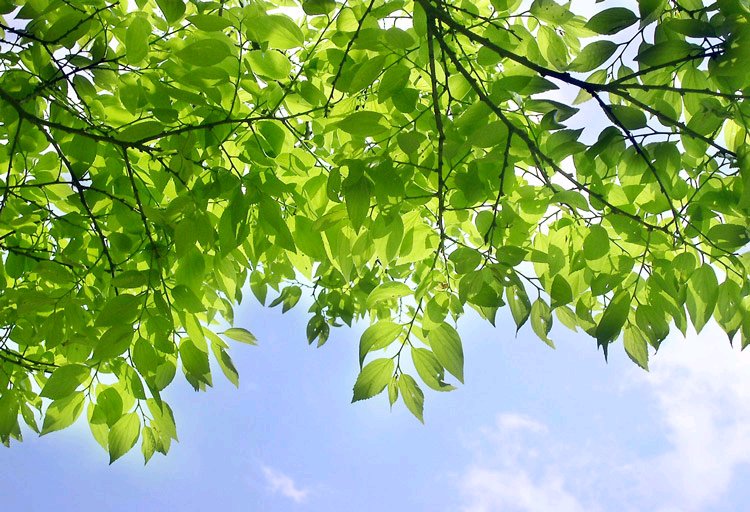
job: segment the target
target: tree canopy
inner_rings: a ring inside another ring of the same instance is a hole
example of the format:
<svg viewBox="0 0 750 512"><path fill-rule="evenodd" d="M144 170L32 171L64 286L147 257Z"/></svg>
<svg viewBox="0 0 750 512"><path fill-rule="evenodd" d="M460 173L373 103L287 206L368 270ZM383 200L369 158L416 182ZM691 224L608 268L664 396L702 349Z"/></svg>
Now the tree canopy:
<svg viewBox="0 0 750 512"><path fill-rule="evenodd" d="M208 1L0 0L0 439L6 444L22 438L21 424L43 435L69 426L85 413L93 436L115 461L139 441L146 461L177 438L173 412L160 395L180 370L197 391L212 385L212 364L236 385L239 375L228 353L229 341L256 344L248 328L234 325L234 310L248 288L259 302L289 310L306 294L311 304L306 336L310 344L324 345L332 327L364 319L370 323L359 340L359 375L354 383L353 402L384 393L423 420L424 387L446 392L463 380L463 349L454 321L469 308L494 324L498 310L507 305L518 330L526 325L548 345L553 320L591 336L606 358L609 345L621 338L628 356L642 368L671 331L701 330L711 318L744 347L749 342L750 153L746 142L750 118L750 8L745 0L641 0L625 7L599 2L587 18L552 0L354 0Z"/></svg>

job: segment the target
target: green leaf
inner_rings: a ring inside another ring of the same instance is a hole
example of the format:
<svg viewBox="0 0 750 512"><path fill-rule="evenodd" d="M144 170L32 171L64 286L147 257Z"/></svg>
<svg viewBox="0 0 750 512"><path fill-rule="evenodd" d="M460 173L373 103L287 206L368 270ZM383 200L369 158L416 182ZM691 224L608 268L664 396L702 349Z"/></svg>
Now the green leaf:
<svg viewBox="0 0 750 512"><path fill-rule="evenodd" d="M186 19L200 30L208 32L221 31L232 26L231 21L224 17L212 14L200 14L191 16Z"/></svg>
<svg viewBox="0 0 750 512"><path fill-rule="evenodd" d="M381 104L383 102L408 85L411 72L410 68L403 64L400 63L389 68L382 76L379 82L378 89L378 100Z"/></svg>
<svg viewBox="0 0 750 512"><path fill-rule="evenodd" d="M199 297L190 289L184 285L177 285L172 290L172 294L175 305L181 309L193 313L198 313L205 311L205 307Z"/></svg>
<svg viewBox="0 0 750 512"><path fill-rule="evenodd" d="M643 369L648 371L648 343L645 337L637 327L629 326L624 329L623 341L626 352L632 361L639 365Z"/></svg>
<svg viewBox="0 0 750 512"><path fill-rule="evenodd" d="M270 234L274 235L276 244L290 251L296 251L294 239L285 219L284 218L278 205L274 202L267 199L263 199L260 204L261 210L260 218L263 226L270 228Z"/></svg>
<svg viewBox="0 0 750 512"><path fill-rule="evenodd" d="M738 284L728 278L719 286L719 290L716 307L715 317L719 325L727 334L730 340L731 340L742 325L741 290Z"/></svg>
<svg viewBox="0 0 750 512"><path fill-rule="evenodd" d="M212 382L209 365L208 354L200 349L189 339L184 339L180 344L179 351L181 360L186 374L191 376L197 380L210 386Z"/></svg>
<svg viewBox="0 0 750 512"><path fill-rule="evenodd" d="M315 15L320 15L327 14L331 12L336 8L336 4L335 0L305 0L302 2L302 6L305 13L312 16Z"/></svg>
<svg viewBox="0 0 750 512"><path fill-rule="evenodd" d="M0 397L0 436L9 436L18 426L18 422L19 404L15 394L9 391L5 391Z"/></svg>
<svg viewBox="0 0 750 512"><path fill-rule="evenodd" d="M120 418L111 428L108 435L108 445L110 456L110 464L129 451L135 445L140 433L140 419L136 413L127 413Z"/></svg>
<svg viewBox="0 0 750 512"><path fill-rule="evenodd" d="M646 116L641 110L633 107L621 105L609 105L608 108L610 114L614 117L613 121L617 122L623 126L626 130L636 130L647 127L648 122Z"/></svg>
<svg viewBox="0 0 750 512"><path fill-rule="evenodd" d="M251 332L244 328L238 327L234 327L226 330L221 334L223 334L233 340L250 345L257 345L257 339Z"/></svg>
<svg viewBox="0 0 750 512"><path fill-rule="evenodd" d="M444 382L444 376L445 370L432 352L425 348L413 348L411 350L412 359L416 370L423 382L431 388L437 391L450 391L455 389L455 387Z"/></svg>
<svg viewBox="0 0 750 512"><path fill-rule="evenodd" d="M383 115L377 112L361 110L350 114L338 123L338 127L342 130L350 134L357 136L377 135L388 129L380 122L383 122Z"/></svg>
<svg viewBox="0 0 750 512"><path fill-rule="evenodd" d="M702 50L702 48L682 40L667 40L654 45L645 46L638 54L635 58L636 61L644 65L653 67L658 66L674 61L678 61L692 54Z"/></svg>
<svg viewBox="0 0 750 512"><path fill-rule="evenodd" d="M621 7L613 7L600 12L595 15L585 24L585 28L604 35L612 35L634 24L638 21L638 17L629 9Z"/></svg>
<svg viewBox="0 0 750 512"><path fill-rule="evenodd" d="M115 276L112 281L113 285L119 288L141 288L149 283L149 273L144 271L129 270L120 273Z"/></svg>
<svg viewBox="0 0 750 512"><path fill-rule="evenodd" d="M97 392L96 403L96 408L97 412L103 415L106 421L106 425L111 427L122 417L124 405L122 396L116 387L108 387Z"/></svg>
<svg viewBox="0 0 750 512"><path fill-rule="evenodd" d="M636 323L647 340L653 347L658 349L659 345L669 335L669 325L665 317L665 313L656 306L647 304L640 304L636 311Z"/></svg>
<svg viewBox="0 0 750 512"><path fill-rule="evenodd" d="M361 336L359 346L359 363L361 367L364 360L369 352L379 350L389 346L392 342L396 340L404 327L390 321L378 321L366 329Z"/></svg>
<svg viewBox="0 0 750 512"><path fill-rule="evenodd" d="M112 327L103 333L101 337L96 344L91 358L97 362L109 360L121 355L130 347L134 333L134 329L131 324L120 324Z"/></svg>
<svg viewBox="0 0 750 512"><path fill-rule="evenodd" d="M374 58L366 60L362 64L357 70L350 83L347 92L354 93L362 90L371 86L381 73L385 63L385 56L379 55Z"/></svg>
<svg viewBox="0 0 750 512"><path fill-rule="evenodd" d="M189 64L201 67L212 66L231 56L233 52L227 44L221 40L217 39L203 39L189 44L182 49L176 52L177 57Z"/></svg>
<svg viewBox="0 0 750 512"><path fill-rule="evenodd" d="M56 42L66 47L70 47L79 36L77 32L83 28L84 33L88 27L88 22L83 21L82 14L75 12L70 14L66 14L58 18L50 27L45 35L45 40Z"/></svg>
<svg viewBox="0 0 750 512"><path fill-rule="evenodd" d="M567 7L557 3L553 0L534 0L530 9L531 14L540 19L554 25L561 25L571 20L575 15L566 8Z"/></svg>
<svg viewBox="0 0 750 512"><path fill-rule="evenodd" d="M412 294L412 290L405 284L397 281L387 281L374 288L367 298L367 307L372 308L377 304L384 301L398 299Z"/></svg>
<svg viewBox="0 0 750 512"><path fill-rule="evenodd" d="M404 402L408 409L420 422L424 423L423 415L424 401L424 396L416 381L410 376L406 374L401 374L398 379L398 388Z"/></svg>
<svg viewBox="0 0 750 512"><path fill-rule="evenodd" d="M156 2L169 24L174 24L182 18L186 10L185 4L183 0L156 0Z"/></svg>
<svg viewBox="0 0 750 512"><path fill-rule="evenodd" d="M397 27L391 27L385 31L385 41L390 47L403 50L409 49L415 45L415 40L407 31Z"/></svg>
<svg viewBox="0 0 750 512"><path fill-rule="evenodd" d="M390 379L387 387L389 400L389 403L392 409L393 404L397 401L399 392L398 391L398 381L396 375Z"/></svg>
<svg viewBox="0 0 750 512"><path fill-rule="evenodd" d="M142 297L124 293L109 299L101 310L97 318L96 324L99 326L111 326L131 323L137 318L143 301Z"/></svg>
<svg viewBox="0 0 750 512"><path fill-rule="evenodd" d="M697 333L700 333L702 329L713 314L717 301L719 293L719 285L713 268L708 264L703 264L693 272L687 283L686 304L691 321Z"/></svg>
<svg viewBox="0 0 750 512"><path fill-rule="evenodd" d="M45 415L41 435L66 428L74 423L78 418L83 410L84 400L84 392L79 392L60 399L54 400L47 409Z"/></svg>
<svg viewBox="0 0 750 512"><path fill-rule="evenodd" d="M58 367L51 375L40 392L40 396L56 400L69 396L90 377L90 369L84 365L76 364L72 364Z"/></svg>
<svg viewBox="0 0 750 512"><path fill-rule="evenodd" d="M273 301L269 305L269 307L274 307L282 303L282 313L286 312L295 306L301 297L301 289L297 286L288 286L282 290L281 294Z"/></svg>
<svg viewBox="0 0 750 512"><path fill-rule="evenodd" d="M215 343L212 343L211 347L217 362L225 376L235 387L239 387L239 374L230 356L222 347Z"/></svg>
<svg viewBox="0 0 750 512"><path fill-rule="evenodd" d="M476 250L465 247L459 247L450 254L449 259L454 263L456 272L459 274L465 274L474 271L480 264L482 260L481 254Z"/></svg>
<svg viewBox="0 0 750 512"><path fill-rule="evenodd" d="M269 47L283 50L296 48L302 46L304 42L304 36L300 28L292 19L287 16L279 14L266 15L254 21L248 26L248 38L254 41L262 43L268 43Z"/></svg>
<svg viewBox="0 0 750 512"><path fill-rule="evenodd" d="M292 65L288 58L282 53L271 50L267 51L253 50L247 54L247 58L252 68L253 72L263 77L269 78L273 80L281 80L287 78L291 71Z"/></svg>
<svg viewBox="0 0 750 512"><path fill-rule="evenodd" d="M371 398L384 390L391 378L395 368L394 361L389 358L381 358L368 363L360 372L354 385L352 402Z"/></svg>
<svg viewBox="0 0 750 512"><path fill-rule="evenodd" d="M156 439L152 429L149 427L143 427L141 435L142 441L142 452L144 459L144 464L148 463L155 451L156 447Z"/></svg>
<svg viewBox="0 0 750 512"><path fill-rule="evenodd" d="M561 274L559 274L554 277L551 287L550 295L553 303L551 305L552 309L570 303L573 299L573 294L570 285Z"/></svg>
<svg viewBox="0 0 750 512"><path fill-rule="evenodd" d="M602 346L604 351L605 357L607 356L608 344L617 338L630 313L631 291L624 289L615 294L607 306L596 327L595 334L598 346Z"/></svg>
<svg viewBox="0 0 750 512"><path fill-rule="evenodd" d="M592 225L589 229L589 233L584 240L583 245L583 249L584 255L587 260L597 260L609 254L610 244L610 237L606 229L599 225Z"/></svg>
<svg viewBox="0 0 750 512"><path fill-rule="evenodd" d="M343 192L348 214L353 228L357 231L361 228L370 211L370 202L371 196L369 180L366 177L362 176L356 180L345 185Z"/></svg>
<svg viewBox="0 0 750 512"><path fill-rule="evenodd" d="M517 328L516 333L526 323L531 312L531 303L525 290L522 286L510 286L506 292L506 300L508 304L515 323Z"/></svg>
<svg viewBox="0 0 750 512"><path fill-rule="evenodd" d="M430 330L427 335L430 346L436 358L445 369L463 383L464 381L463 369L464 365L464 358L461 340L459 335L456 330L447 323L443 322L437 327Z"/></svg>
<svg viewBox="0 0 750 512"><path fill-rule="evenodd" d="M263 279L263 275L255 269L250 275L249 283L251 290L253 294L262 305L264 305L266 300L267 292L267 285Z"/></svg>
<svg viewBox="0 0 750 512"><path fill-rule="evenodd" d="M594 70L606 62L614 53L618 47L616 43L609 41L596 41L585 46L570 64L568 69L577 72L586 72Z"/></svg>
<svg viewBox="0 0 750 512"><path fill-rule="evenodd" d="M550 306L543 300L539 298L532 304L530 314L532 328L539 338L552 348L556 348L554 344L549 338L548 335L551 329L553 320L551 314Z"/></svg>
<svg viewBox="0 0 750 512"><path fill-rule="evenodd" d="M144 121L129 126L122 130L118 135L118 140L126 142L137 142L154 137L162 133L165 127L160 122L154 121Z"/></svg>
<svg viewBox="0 0 750 512"><path fill-rule="evenodd" d="M152 417L152 424L158 427L159 430L171 439L177 440L176 426L175 425L173 412L167 403L163 401L154 399L147 399L147 405Z"/></svg>
<svg viewBox="0 0 750 512"><path fill-rule="evenodd" d="M657 19L667 2L667 0L639 0L638 2L640 18L641 18L641 26L644 27Z"/></svg>
<svg viewBox="0 0 750 512"><path fill-rule="evenodd" d="M715 243L721 248L728 251L734 251L739 249L750 243L750 229L736 224L727 223L725 224L719 224L712 227L708 230L707 237Z"/></svg>
<svg viewBox="0 0 750 512"><path fill-rule="evenodd" d="M551 64L554 69L563 70L567 68L568 60L568 50L567 46L561 37L555 30L547 26L541 26L537 34L538 44L543 57Z"/></svg>
<svg viewBox="0 0 750 512"><path fill-rule="evenodd" d="M148 39L152 32L151 24L143 16L136 16L131 22L126 30L125 43L126 57L129 63L133 64L137 64L144 60L148 54L149 48L149 43Z"/></svg>
<svg viewBox="0 0 750 512"><path fill-rule="evenodd" d="M309 344L312 344L317 338L318 342L316 346L320 347L325 344L330 334L330 326L323 315L314 315L309 321L306 330L307 339Z"/></svg>

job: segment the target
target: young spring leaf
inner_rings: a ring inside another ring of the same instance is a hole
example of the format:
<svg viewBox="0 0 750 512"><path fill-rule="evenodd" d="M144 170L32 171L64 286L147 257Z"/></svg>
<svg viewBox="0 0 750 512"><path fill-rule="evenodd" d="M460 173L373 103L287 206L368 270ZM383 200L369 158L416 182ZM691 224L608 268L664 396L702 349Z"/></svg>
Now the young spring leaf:
<svg viewBox="0 0 750 512"><path fill-rule="evenodd" d="M405 404L409 410L420 422L424 423L423 413L424 403L424 396L416 381L409 374L401 374L398 379L398 387L401 396Z"/></svg>
<svg viewBox="0 0 750 512"><path fill-rule="evenodd" d="M584 47L581 51L569 65L569 70L577 72L586 72L591 71L597 68L607 61L615 52L619 48L617 44L611 41L595 41Z"/></svg>
<svg viewBox="0 0 750 512"><path fill-rule="evenodd" d="M444 378L445 370L433 353L429 350L425 348L411 348L412 360L416 370L423 382L428 386L437 391L450 391L455 389L455 387L444 382Z"/></svg>
<svg viewBox="0 0 750 512"><path fill-rule="evenodd" d="M41 435L66 428L74 423L78 418L83 410L84 400L84 392L79 392L51 402L45 414Z"/></svg>
<svg viewBox="0 0 750 512"><path fill-rule="evenodd" d="M383 301L396 299L408 296L413 292L411 290L406 284L395 281L387 281L374 289L367 298L367 307L370 308Z"/></svg>
<svg viewBox="0 0 750 512"><path fill-rule="evenodd" d="M360 372L354 385L352 402L371 398L383 391L392 377L395 367L393 359L389 358L381 358L368 363Z"/></svg>
<svg viewBox="0 0 750 512"><path fill-rule="evenodd" d="M239 342L251 345L257 345L257 339L251 332L244 328L238 327L234 327L226 330L222 333L229 338Z"/></svg>
<svg viewBox="0 0 750 512"><path fill-rule="evenodd" d="M427 337L433 352L440 363L445 369L463 383L463 376L464 358L461 340L457 331L447 323L443 322L438 326L430 330Z"/></svg>
<svg viewBox="0 0 750 512"><path fill-rule="evenodd" d="M632 361L639 365L639 366L648 372L648 342L638 327L630 325L624 329L623 340L624 347L626 352Z"/></svg>
<svg viewBox="0 0 750 512"><path fill-rule="evenodd" d="M127 413L120 418L111 428L108 435L108 447L110 455L110 464L126 453L135 445L140 433L140 417L135 413Z"/></svg>
<svg viewBox="0 0 750 512"><path fill-rule="evenodd" d="M598 346L602 346L606 357L609 343L616 339L627 319L630 311L631 295L629 290L619 290L613 297L598 322L595 332Z"/></svg>
<svg viewBox="0 0 750 512"><path fill-rule="evenodd" d="M136 16L130 23L126 31L125 38L125 54L129 63L133 64L137 64L147 57L149 48L148 40L151 35L152 28L147 19L141 16Z"/></svg>
<svg viewBox="0 0 750 512"><path fill-rule="evenodd" d="M527 321L531 312L531 303L525 290L522 286L512 286L506 289L506 299L518 331Z"/></svg>
<svg viewBox="0 0 750 512"><path fill-rule="evenodd" d="M612 35L634 24L638 21L638 17L629 9L622 7L613 7L600 12L596 14L585 24L585 28L604 35Z"/></svg>
<svg viewBox="0 0 750 512"><path fill-rule="evenodd" d="M686 306L695 330L699 333L713 314L717 301L719 293L719 285L713 268L707 264L703 264L694 271L687 283Z"/></svg>
<svg viewBox="0 0 750 512"><path fill-rule="evenodd" d="M70 364L58 368L52 373L42 389L39 395L54 400L60 399L70 395L89 378L91 371L88 367L80 364Z"/></svg>
<svg viewBox="0 0 750 512"><path fill-rule="evenodd" d="M221 40L217 39L203 39L188 45L176 53L178 57L187 63L196 66L211 66L220 62L230 56L232 52L228 45Z"/></svg>
<svg viewBox="0 0 750 512"><path fill-rule="evenodd" d="M165 18L170 24L174 24L182 18L186 10L186 6L184 0L156 0L156 2L163 14Z"/></svg>
<svg viewBox="0 0 750 512"><path fill-rule="evenodd" d="M379 350L384 348L391 344L399 335L403 331L403 326L390 321L379 321L367 328L363 333L360 339L359 348L359 362L361 366L365 358L369 352Z"/></svg>
<svg viewBox="0 0 750 512"><path fill-rule="evenodd" d="M532 329L539 338L552 348L556 348L551 339L549 339L548 335L551 329L553 320L551 315L551 311L550 307L543 299L539 298L532 304L530 312Z"/></svg>

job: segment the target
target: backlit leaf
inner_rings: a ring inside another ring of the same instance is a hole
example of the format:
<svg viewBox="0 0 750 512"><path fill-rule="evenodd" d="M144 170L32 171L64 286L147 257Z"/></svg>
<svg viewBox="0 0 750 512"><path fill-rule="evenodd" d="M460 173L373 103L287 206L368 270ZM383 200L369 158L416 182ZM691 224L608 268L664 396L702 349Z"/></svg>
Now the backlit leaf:
<svg viewBox="0 0 750 512"><path fill-rule="evenodd" d="M140 430L140 419L136 413L129 413L122 416L112 427L109 432L108 439L108 445L110 456L110 464L129 451L135 444L139 436Z"/></svg>
<svg viewBox="0 0 750 512"><path fill-rule="evenodd" d="M440 363L445 369L463 383L463 378L464 358L462 345L460 337L456 330L447 323L442 323L437 327L430 330L428 334L428 339L433 352Z"/></svg>
<svg viewBox="0 0 750 512"><path fill-rule="evenodd" d="M393 374L394 368L394 363L392 359L388 358L381 358L368 363L360 372L355 383L352 402L370 398L378 394L384 390Z"/></svg>
<svg viewBox="0 0 750 512"><path fill-rule="evenodd" d="M634 24L638 21L638 17L629 9L622 7L613 7L600 12L596 14L586 23L585 27L600 34L610 35L618 32Z"/></svg>
<svg viewBox="0 0 750 512"><path fill-rule="evenodd" d="M257 339L251 332L244 328L236 327L231 328L227 329L222 333L226 336L236 341L251 345L257 345Z"/></svg>
<svg viewBox="0 0 750 512"><path fill-rule="evenodd" d="M423 415L424 401L424 397L423 393L414 379L410 376L406 374L399 375L398 383L398 387L401 396L405 404L409 410L420 422L424 423Z"/></svg>

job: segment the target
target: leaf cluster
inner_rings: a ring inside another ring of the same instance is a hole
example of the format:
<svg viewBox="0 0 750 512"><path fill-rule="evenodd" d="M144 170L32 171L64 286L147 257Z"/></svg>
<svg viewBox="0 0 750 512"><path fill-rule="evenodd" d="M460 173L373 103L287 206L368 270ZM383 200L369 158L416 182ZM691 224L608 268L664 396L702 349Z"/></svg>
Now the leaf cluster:
<svg viewBox="0 0 750 512"><path fill-rule="evenodd" d="M750 14L742 1L640 0L637 9L604 6L586 19L554 1L325 0L232 2L164 0L127 2L40 0L21 2L1 0L0 9L0 209L0 440L22 439L21 423L42 434L68 427L85 412L93 435L114 461L140 441L145 461L177 439L173 413L161 395L179 370L197 391L212 385L213 365L237 386L239 375L228 353L228 340L255 345L254 335L234 323L234 310L248 288L259 302L287 310L309 298L308 342L324 345L332 327L368 318L370 325L361 336L353 402L386 392L392 405L398 400L423 421L424 387L447 392L464 379L463 344L454 322L470 308L492 323L506 304L518 330L526 325L550 347L553 322L590 334L607 357L609 346L621 337L627 354L642 368L671 331L700 330L712 319L744 347L750 342L749 221L750 212L749 83Z"/></svg>

